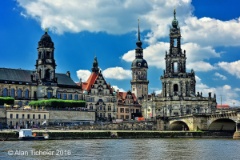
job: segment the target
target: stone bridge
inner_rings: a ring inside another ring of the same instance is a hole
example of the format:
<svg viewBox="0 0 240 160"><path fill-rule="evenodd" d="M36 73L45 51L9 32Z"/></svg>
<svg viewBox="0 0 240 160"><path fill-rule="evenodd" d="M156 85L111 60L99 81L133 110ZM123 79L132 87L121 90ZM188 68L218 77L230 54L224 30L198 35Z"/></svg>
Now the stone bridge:
<svg viewBox="0 0 240 160"><path fill-rule="evenodd" d="M184 116L174 117L169 117L167 121L165 120L159 120L158 123L158 129L161 130L186 130L195 131L199 130L218 131L235 131L236 127L240 129L240 124L239 127L238 127L238 123L240 123L240 113L236 112L233 112L229 113L216 114L208 115L203 115L205 114L200 115L200 114Z"/></svg>

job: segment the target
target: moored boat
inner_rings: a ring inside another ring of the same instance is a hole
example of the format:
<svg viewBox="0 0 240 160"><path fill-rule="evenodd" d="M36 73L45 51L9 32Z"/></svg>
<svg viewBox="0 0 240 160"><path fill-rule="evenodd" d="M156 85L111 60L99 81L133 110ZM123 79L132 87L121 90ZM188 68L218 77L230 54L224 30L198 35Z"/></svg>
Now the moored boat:
<svg viewBox="0 0 240 160"><path fill-rule="evenodd" d="M45 140L49 138L48 134L46 133L45 133L41 136L36 136L36 133L33 134L31 129L21 129L19 132L19 140Z"/></svg>

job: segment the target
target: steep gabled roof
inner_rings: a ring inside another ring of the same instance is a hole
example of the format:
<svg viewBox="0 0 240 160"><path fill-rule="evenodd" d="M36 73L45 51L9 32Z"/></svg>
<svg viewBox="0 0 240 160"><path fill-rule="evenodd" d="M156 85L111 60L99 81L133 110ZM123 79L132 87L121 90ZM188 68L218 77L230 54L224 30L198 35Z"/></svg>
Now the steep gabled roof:
<svg viewBox="0 0 240 160"><path fill-rule="evenodd" d="M92 88L91 87L95 82L98 77L98 74L94 72L93 71L87 81L88 82L83 82L82 85L82 89L88 91Z"/></svg>

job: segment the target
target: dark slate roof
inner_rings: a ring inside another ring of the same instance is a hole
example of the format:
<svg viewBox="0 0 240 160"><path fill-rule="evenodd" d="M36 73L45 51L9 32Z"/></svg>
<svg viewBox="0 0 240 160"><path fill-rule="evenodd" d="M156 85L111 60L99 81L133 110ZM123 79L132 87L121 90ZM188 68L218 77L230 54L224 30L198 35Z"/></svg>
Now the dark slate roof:
<svg viewBox="0 0 240 160"><path fill-rule="evenodd" d="M22 82L31 83L31 74L35 72L30 70L16 69L4 68L0 68L0 81L9 81ZM55 76L57 77L58 81L58 85L76 86L78 85L69 77L65 74L61 73L56 73Z"/></svg>
<svg viewBox="0 0 240 160"><path fill-rule="evenodd" d="M55 76L56 76L58 80L58 84L62 85L77 86L77 84L69 77L65 74L61 73L56 73Z"/></svg>
<svg viewBox="0 0 240 160"><path fill-rule="evenodd" d="M0 69L0 80L9 81L16 81L27 82L31 83L31 75L33 72L34 71L27 70L17 69L1 68Z"/></svg>

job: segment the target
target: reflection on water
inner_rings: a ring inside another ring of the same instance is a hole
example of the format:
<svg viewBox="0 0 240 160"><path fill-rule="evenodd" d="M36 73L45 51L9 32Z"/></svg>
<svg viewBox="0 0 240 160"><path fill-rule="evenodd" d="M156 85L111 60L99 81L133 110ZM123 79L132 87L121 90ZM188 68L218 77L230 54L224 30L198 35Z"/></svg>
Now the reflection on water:
<svg viewBox="0 0 240 160"><path fill-rule="evenodd" d="M175 159L186 160L209 159L217 160L234 159L240 159L240 141L227 139L94 139L92 140L67 140L31 141L5 141L1 142L0 155L0 159L73 159L143 159L161 159L168 160Z"/></svg>

